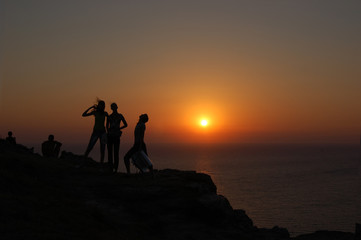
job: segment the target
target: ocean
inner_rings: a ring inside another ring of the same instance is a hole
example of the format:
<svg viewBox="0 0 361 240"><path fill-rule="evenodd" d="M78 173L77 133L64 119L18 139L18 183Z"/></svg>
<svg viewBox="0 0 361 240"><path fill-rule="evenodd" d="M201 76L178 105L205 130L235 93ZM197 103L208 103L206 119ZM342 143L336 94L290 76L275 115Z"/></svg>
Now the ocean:
<svg viewBox="0 0 361 240"><path fill-rule="evenodd" d="M230 202L234 209L244 209L256 226L262 228L271 228L277 226L287 228L292 236L313 232L319 230L328 230L354 232L355 222L361 223L361 166L360 147L347 145L286 145L252 144L205 145L147 144L148 152L155 169L164 169L168 168L184 170L193 170L210 175L217 187L218 194L225 196ZM122 159L130 144L121 144L119 171L126 172ZM91 155L94 159L99 160L99 147L97 144ZM63 149L78 153L82 153L85 148L78 152L74 146L70 149ZM137 171L132 167L132 172Z"/></svg>

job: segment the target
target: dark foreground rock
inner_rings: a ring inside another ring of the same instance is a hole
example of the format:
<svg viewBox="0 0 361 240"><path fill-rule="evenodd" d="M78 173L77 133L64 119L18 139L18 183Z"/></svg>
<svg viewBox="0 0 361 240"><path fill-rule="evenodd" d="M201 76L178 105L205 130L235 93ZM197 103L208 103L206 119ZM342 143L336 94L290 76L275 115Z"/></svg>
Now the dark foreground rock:
<svg viewBox="0 0 361 240"><path fill-rule="evenodd" d="M352 240L356 239L354 235L355 234L336 231L318 231L314 233L301 235L295 238L297 240Z"/></svg>
<svg viewBox="0 0 361 240"><path fill-rule="evenodd" d="M0 140L0 184L1 188L0 197L0 233L1 239L268 239L289 239L288 231L284 228L262 229L256 228L243 210L234 210L226 198L216 194L216 187L208 175L189 171L168 170L155 171L155 176L144 174L112 174L107 169L90 159L64 152L61 159L50 159L25 151L16 151L16 147L9 147L5 141ZM308 236L299 236L300 240L315 239ZM340 237L332 239L353 239Z"/></svg>

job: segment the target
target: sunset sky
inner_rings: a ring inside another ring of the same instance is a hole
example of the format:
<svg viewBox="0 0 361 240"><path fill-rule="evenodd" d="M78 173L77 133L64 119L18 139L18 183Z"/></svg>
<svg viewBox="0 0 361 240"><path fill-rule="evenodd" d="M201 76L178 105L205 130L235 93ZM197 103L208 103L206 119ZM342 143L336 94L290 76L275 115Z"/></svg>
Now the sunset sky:
<svg viewBox="0 0 361 240"><path fill-rule="evenodd" d="M137 0L118 1L108 0L41 0L1 0L0 5L1 30L0 121L0 137L5 138L9 130L13 131L19 142L28 143L44 141L51 132L59 141L74 143L87 142L92 130L93 117L84 118L80 115L99 98L106 102L106 110L110 113L110 103L115 102L130 125L124 131L124 141L132 141L134 127L140 114L148 113L150 120L147 126L146 141L151 142L315 142L358 143L361 126L361 0L319 0L315 1L273 0L225 1L203 0L165 1ZM208 119L207 127L200 124L202 119Z"/></svg>

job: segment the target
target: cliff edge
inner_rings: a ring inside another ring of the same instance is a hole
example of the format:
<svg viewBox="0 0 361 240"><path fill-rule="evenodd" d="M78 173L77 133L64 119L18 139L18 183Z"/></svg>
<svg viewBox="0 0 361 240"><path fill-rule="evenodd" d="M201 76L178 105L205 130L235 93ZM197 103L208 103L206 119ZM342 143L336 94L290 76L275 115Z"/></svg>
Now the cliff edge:
<svg viewBox="0 0 361 240"><path fill-rule="evenodd" d="M208 175L191 171L165 170L155 171L155 176L144 174L113 174L109 172L98 163L89 158L85 158L64 151L60 159L43 158L21 146L9 145L5 140L0 140L0 178L1 191L0 204L1 208L0 221L0 229L1 239L264 239L277 240L290 239L287 229L275 227L271 229L260 229L254 226L251 220L243 210L234 210L225 197L217 195L216 187ZM354 239L353 233L342 233L342 237L330 239ZM299 239L312 239L315 235L299 236Z"/></svg>

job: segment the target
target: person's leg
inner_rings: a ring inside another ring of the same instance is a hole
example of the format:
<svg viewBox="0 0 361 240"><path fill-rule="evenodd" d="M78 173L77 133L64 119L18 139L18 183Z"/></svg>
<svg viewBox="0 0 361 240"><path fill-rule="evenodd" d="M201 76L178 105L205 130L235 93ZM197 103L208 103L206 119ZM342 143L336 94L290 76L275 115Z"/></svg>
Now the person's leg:
<svg viewBox="0 0 361 240"><path fill-rule="evenodd" d="M147 156L148 156L146 145L143 141L142 148L142 149ZM153 165L151 165L150 167L149 165L149 170L152 175L153 176L154 176L153 167Z"/></svg>
<svg viewBox="0 0 361 240"><path fill-rule="evenodd" d="M126 168L128 174L130 174L130 159L134 153L136 153L138 150L135 145L126 153L126 155L124 157L124 161Z"/></svg>
<svg viewBox="0 0 361 240"><path fill-rule="evenodd" d="M101 164L105 163L104 162L105 150L105 146L107 146L103 143L100 143L100 152L101 150L100 155L101 153L100 160Z"/></svg>
<svg viewBox="0 0 361 240"><path fill-rule="evenodd" d="M119 160L119 153L120 141L120 137L115 137L114 146L114 163L113 167L115 172L119 171L118 170Z"/></svg>
<svg viewBox="0 0 361 240"><path fill-rule="evenodd" d="M108 150L108 163L110 168L112 169L113 167L113 147L114 143L112 138L108 136L107 148Z"/></svg>
<svg viewBox="0 0 361 240"><path fill-rule="evenodd" d="M105 149L107 142L107 135L105 131L101 131L103 132L99 132L99 136L98 136L100 143L100 155L101 153L100 160L101 164L105 163L104 162L105 153Z"/></svg>
<svg viewBox="0 0 361 240"><path fill-rule="evenodd" d="M141 147L145 154L148 156L146 145L143 141L142 146L143 147Z"/></svg>
<svg viewBox="0 0 361 240"><path fill-rule="evenodd" d="M84 156L87 157L88 157L88 156L90 152L93 148L98 138L97 134L93 132L90 138L90 140L85 153Z"/></svg>
<svg viewBox="0 0 361 240"><path fill-rule="evenodd" d="M153 165L152 164L149 168L151 175L154 177Z"/></svg>

